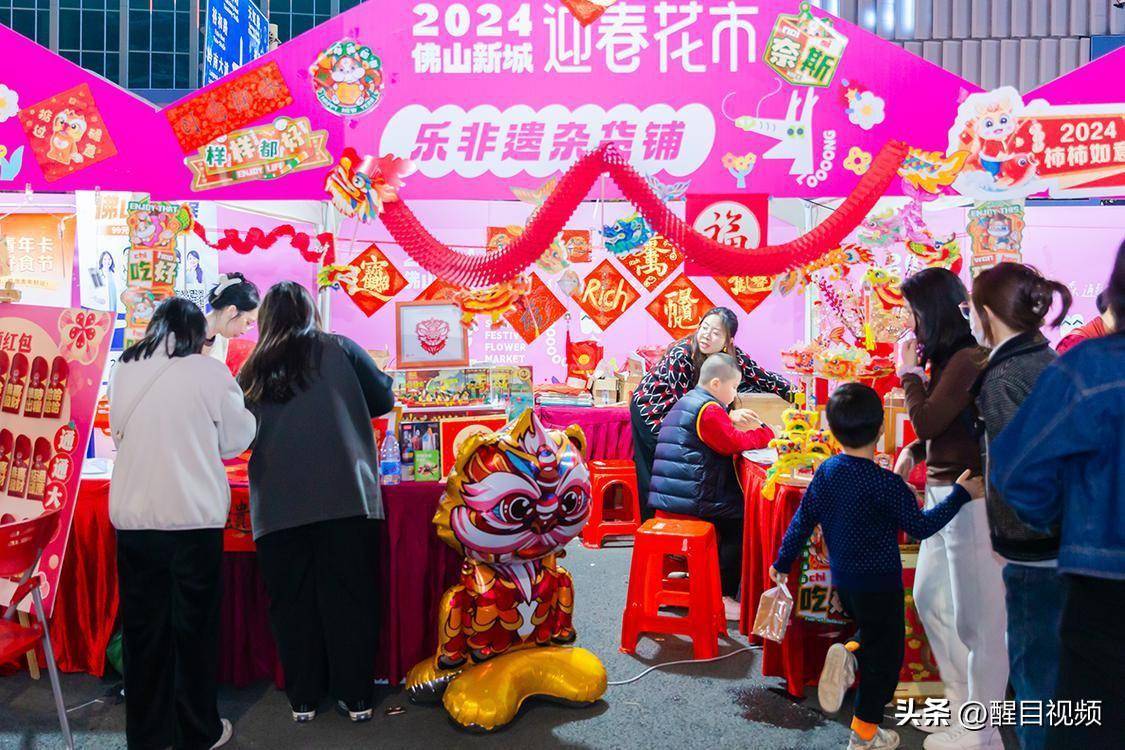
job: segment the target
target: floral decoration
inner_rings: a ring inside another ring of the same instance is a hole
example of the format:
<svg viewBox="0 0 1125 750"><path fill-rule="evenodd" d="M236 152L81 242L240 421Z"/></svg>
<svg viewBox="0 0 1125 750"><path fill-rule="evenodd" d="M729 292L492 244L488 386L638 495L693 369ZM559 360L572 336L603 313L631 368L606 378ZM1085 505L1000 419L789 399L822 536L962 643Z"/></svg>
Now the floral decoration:
<svg viewBox="0 0 1125 750"><path fill-rule="evenodd" d="M64 309L59 316L59 329L61 336L60 351L66 360L88 365L95 361L102 341L112 328L113 317L109 313L79 309Z"/></svg>
<svg viewBox="0 0 1125 750"><path fill-rule="evenodd" d="M847 157L843 160L843 168L859 176L866 174L869 170L872 162L872 155L858 147L850 147Z"/></svg>

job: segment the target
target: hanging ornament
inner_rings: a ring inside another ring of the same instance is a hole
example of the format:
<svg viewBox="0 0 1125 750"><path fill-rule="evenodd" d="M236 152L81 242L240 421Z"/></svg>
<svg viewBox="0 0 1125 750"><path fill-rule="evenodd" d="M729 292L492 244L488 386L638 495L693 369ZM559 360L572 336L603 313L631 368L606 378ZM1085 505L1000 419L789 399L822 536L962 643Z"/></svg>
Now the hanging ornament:
<svg viewBox="0 0 1125 750"><path fill-rule="evenodd" d="M574 298L582 285L582 281L576 272L572 269L568 269L555 283L565 296Z"/></svg>
<svg viewBox="0 0 1125 750"><path fill-rule="evenodd" d="M389 155L378 158L367 154L361 158L353 148L347 148L326 180L325 189L331 197L333 205L344 216L367 222L383 212L385 203L397 201L397 190L404 185L403 179L413 173L417 169L412 161Z"/></svg>
<svg viewBox="0 0 1125 750"><path fill-rule="evenodd" d="M648 291L652 291L681 266L684 257L675 246L662 237L656 236L646 242L640 250L620 256L621 263L641 284Z"/></svg>
<svg viewBox="0 0 1125 750"><path fill-rule="evenodd" d="M499 327L505 315L512 311L531 290L531 282L527 275L521 275L509 280L480 290L458 289L452 295L462 310L462 323L467 326L473 326L476 316L488 316L493 329Z"/></svg>
<svg viewBox="0 0 1125 750"><path fill-rule="evenodd" d="M349 264L341 266L324 266L318 277L322 288L329 286L338 286L368 318L372 315L407 286L408 281L389 260L376 244L372 244Z"/></svg>
<svg viewBox="0 0 1125 750"><path fill-rule="evenodd" d="M504 252L484 254L459 252L441 243L430 234L403 201L387 202L379 217L392 236L418 264L439 278L464 286L482 287L511 278L532 265L558 236L599 177L607 171L625 197L634 204L656 232L678 247L687 259L726 275L774 275L813 260L839 245L859 225L886 190L906 155L907 145L891 140L880 150L871 167L837 209L811 231L785 244L760 247L750 254L722 245L693 230L667 207L611 143L583 156L561 177L556 188L535 213L523 232Z"/></svg>
<svg viewBox="0 0 1125 750"><path fill-rule="evenodd" d="M556 323L567 312L565 307L534 272L530 276L531 283L529 292L516 302L512 309L503 316L506 321L527 344L531 344L544 332Z"/></svg>
<svg viewBox="0 0 1125 750"><path fill-rule="evenodd" d="M897 307L902 307L905 303L901 288L902 279L893 269L871 266L864 276L865 284L875 296L883 308L887 310Z"/></svg>
<svg viewBox="0 0 1125 750"><path fill-rule="evenodd" d="M704 314L714 307L714 303L684 274L680 274L655 298L645 307L649 313L674 340L678 340L692 333L699 325Z"/></svg>

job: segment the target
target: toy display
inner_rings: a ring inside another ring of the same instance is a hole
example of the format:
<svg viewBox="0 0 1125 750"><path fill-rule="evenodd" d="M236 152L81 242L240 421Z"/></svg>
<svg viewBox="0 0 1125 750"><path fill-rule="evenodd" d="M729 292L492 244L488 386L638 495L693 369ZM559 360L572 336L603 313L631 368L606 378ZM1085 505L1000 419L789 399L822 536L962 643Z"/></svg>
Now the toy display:
<svg viewBox="0 0 1125 750"><path fill-rule="evenodd" d="M800 471L814 471L824 461L836 452L837 446L829 431L818 429L821 413L798 407L788 409L782 413L783 432L767 444L778 451L778 459L767 471L762 496L771 501L775 496L777 483L784 476L796 477Z"/></svg>

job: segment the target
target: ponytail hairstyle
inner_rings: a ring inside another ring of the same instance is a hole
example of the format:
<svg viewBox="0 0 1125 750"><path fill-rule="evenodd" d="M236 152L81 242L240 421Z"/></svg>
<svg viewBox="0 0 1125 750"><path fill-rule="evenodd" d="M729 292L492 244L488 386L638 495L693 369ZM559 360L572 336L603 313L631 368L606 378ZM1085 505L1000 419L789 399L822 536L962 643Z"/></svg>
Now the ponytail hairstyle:
<svg viewBox="0 0 1125 750"><path fill-rule="evenodd" d="M1049 325L1056 329L1065 318L1072 303L1072 296L1069 288L1060 282L1045 278L1034 267L1014 262L1004 262L982 272L973 282L972 301L988 340L995 342L996 338L992 329L989 314L984 311L985 307L1011 329L1021 333L1038 331L1043 325L1057 293L1061 309Z"/></svg>
<svg viewBox="0 0 1125 750"><path fill-rule="evenodd" d="M295 282L285 281L272 286L262 302L258 321L259 341L242 368L238 380L249 403L286 403L311 383L319 363L323 334L320 330L320 319L313 297L305 287Z"/></svg>
<svg viewBox="0 0 1125 750"><path fill-rule="evenodd" d="M208 296L208 305L213 310L220 310L233 305L239 313L249 312L258 308L260 304L259 290L253 283L247 280L243 274L235 272L220 274L218 282L211 290Z"/></svg>
<svg viewBox="0 0 1125 750"><path fill-rule="evenodd" d="M171 358L184 357L201 352L207 333L207 323L204 314L194 303L185 298L171 297L162 302L156 309L147 327L143 338L125 350L119 360L124 363L150 358L159 347L163 347L165 354Z"/></svg>

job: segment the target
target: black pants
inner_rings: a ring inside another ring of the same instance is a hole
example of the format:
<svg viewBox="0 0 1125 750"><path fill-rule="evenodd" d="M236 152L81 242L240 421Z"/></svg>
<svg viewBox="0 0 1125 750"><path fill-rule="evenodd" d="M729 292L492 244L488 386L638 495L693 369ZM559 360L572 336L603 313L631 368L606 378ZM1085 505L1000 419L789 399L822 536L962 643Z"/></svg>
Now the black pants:
<svg viewBox="0 0 1125 750"><path fill-rule="evenodd" d="M185 531L117 531L117 551L122 623L127 746L132 750L173 747L179 750L209 749L220 737L221 727L217 706L217 677L221 592L222 528Z"/></svg>
<svg viewBox="0 0 1125 750"><path fill-rule="evenodd" d="M651 431L643 419L636 405L630 401L630 417L634 451L634 460L638 485L639 500L642 517L646 520L654 516L655 511L648 507L648 496L650 490L657 438L657 434Z"/></svg>
<svg viewBox="0 0 1125 750"><path fill-rule="evenodd" d="M1100 701L1101 726L1051 726L1046 747L1059 750L1078 748L1085 750L1117 749L1125 746L1125 690L1122 669L1125 664L1125 637L1120 620L1120 604L1125 598L1125 581L1074 575L1065 575L1067 590L1060 631L1062 645L1056 696L1057 701L1070 701L1073 709L1080 702Z"/></svg>
<svg viewBox="0 0 1125 750"><path fill-rule="evenodd" d="M883 721L885 708L894 696L903 660L905 631L904 594L903 589L887 592L864 592L836 589L847 613L856 621L857 629L854 639L861 645L856 653L860 681L855 700L854 715L862 721L877 725Z"/></svg>
<svg viewBox="0 0 1125 750"><path fill-rule="evenodd" d="M375 522L361 516L321 522L266 534L256 541L259 564L270 599L270 617L285 675L287 695L292 706L319 706L326 694L351 706L372 700L377 641L376 556Z"/></svg>
<svg viewBox="0 0 1125 750"><path fill-rule="evenodd" d="M710 519L715 529L717 537L722 594L728 597L737 598L740 586L742 570L743 542L743 519L740 517L731 519Z"/></svg>

